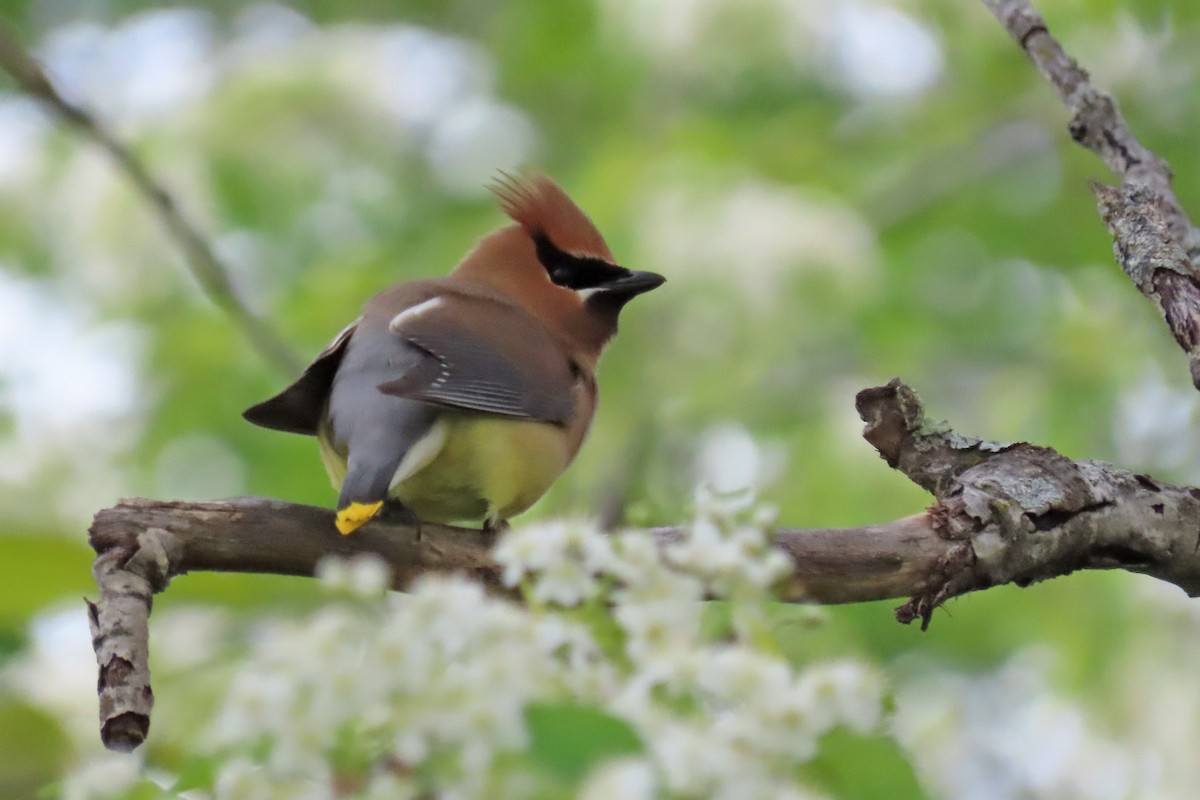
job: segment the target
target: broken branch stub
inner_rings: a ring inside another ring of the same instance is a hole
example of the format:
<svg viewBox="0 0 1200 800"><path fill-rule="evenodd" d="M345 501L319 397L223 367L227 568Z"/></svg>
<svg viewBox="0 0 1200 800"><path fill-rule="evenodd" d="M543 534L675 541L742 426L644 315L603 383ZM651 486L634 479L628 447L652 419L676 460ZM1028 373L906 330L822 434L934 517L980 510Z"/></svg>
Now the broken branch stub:
<svg viewBox="0 0 1200 800"><path fill-rule="evenodd" d="M916 393L896 379L885 386L859 393L860 412L867 425L864 433L890 464L935 494L936 502L928 512L937 535L955 544L935 566L940 579L895 611L902 623L920 618L925 629L934 610L948 599L972 591L1009 583L1024 586L1081 569L1121 568L1170 580L1194 597L1200 592L1200 553L1192 543L1200 526L1200 490L1169 485L1101 462L1071 460L1051 448L1024 443L1000 444L959 436L942 426L930 426Z"/></svg>

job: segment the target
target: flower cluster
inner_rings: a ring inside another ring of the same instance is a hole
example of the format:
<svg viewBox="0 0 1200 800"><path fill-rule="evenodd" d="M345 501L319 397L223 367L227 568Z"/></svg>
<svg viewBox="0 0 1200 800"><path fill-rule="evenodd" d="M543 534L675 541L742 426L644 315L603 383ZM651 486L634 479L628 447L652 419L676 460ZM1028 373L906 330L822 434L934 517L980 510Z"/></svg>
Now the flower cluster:
<svg viewBox="0 0 1200 800"><path fill-rule="evenodd" d="M363 603L332 604L302 622L275 625L264 633L246 668L240 670L213 728L213 745L240 752L259 742L260 762L243 759L228 764L218 780L217 795L224 798L327 796L331 786L352 786L364 797L391 797L396 786L408 786L414 794L424 779L434 780L443 796L486 797L498 754L522 751L530 743L523 716L531 701L566 696L583 688L576 675L590 673L598 652L583 629L552 615L533 616L513 602L488 597L478 584L459 578L432 578L421 581L409 595ZM380 586L371 575L366 586Z"/></svg>
<svg viewBox="0 0 1200 800"><path fill-rule="evenodd" d="M1154 775L1153 764L1132 741L1126 746L1105 736L1100 725L1071 700L1051 690L1046 676L1050 663L1047 652L1030 649L1016 655L995 670L977 675L952 674L936 668L924 670L921 676L905 682L896 693L895 737L911 754L914 767L933 796L974 800L1001 800L1014 797L1077 800L1117 800L1134 797L1188 797L1171 791Z"/></svg>
<svg viewBox="0 0 1200 800"><path fill-rule="evenodd" d="M788 573L788 558L771 546L763 530L740 520L755 509L744 491L736 502L702 502L696 521L665 547L646 532L630 531L608 536L581 522L552 522L513 532L496 548L508 584L521 585L532 599L562 607L604 603L621 647L604 683L608 691L592 699L608 713L630 724L646 747L644 756L596 772L586 797L655 797L659 795L738 798L806 796L790 775L816 753L819 738L837 724L863 733L876 728L880 715L882 684L873 670L853 663L824 664L798 671L775 652L761 610L772 586ZM735 598L732 634L718 642L703 633L704 597Z"/></svg>

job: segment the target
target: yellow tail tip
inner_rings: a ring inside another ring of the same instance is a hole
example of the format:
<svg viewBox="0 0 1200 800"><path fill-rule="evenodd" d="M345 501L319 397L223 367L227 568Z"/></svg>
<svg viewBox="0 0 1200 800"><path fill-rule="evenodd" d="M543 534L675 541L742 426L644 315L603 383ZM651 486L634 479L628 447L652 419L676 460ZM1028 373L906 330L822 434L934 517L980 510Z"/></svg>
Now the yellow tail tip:
<svg viewBox="0 0 1200 800"><path fill-rule="evenodd" d="M338 510L335 523L338 530L344 535L349 535L375 516L383 505L383 500L373 503L363 503L353 502L345 508Z"/></svg>

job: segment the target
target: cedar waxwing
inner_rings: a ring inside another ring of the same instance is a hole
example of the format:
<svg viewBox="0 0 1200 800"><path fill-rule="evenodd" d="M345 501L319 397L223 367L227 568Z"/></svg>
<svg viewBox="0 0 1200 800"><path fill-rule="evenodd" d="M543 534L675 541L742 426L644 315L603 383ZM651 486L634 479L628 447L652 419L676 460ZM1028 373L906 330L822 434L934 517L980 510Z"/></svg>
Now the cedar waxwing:
<svg viewBox="0 0 1200 800"><path fill-rule="evenodd" d="M336 526L347 535L378 513L385 503L430 522L483 521L486 528L499 526L537 501L574 458L593 418L598 395L594 372L601 350L617 331L618 314L627 301L664 283L662 275L618 267L599 231L558 185L542 175L521 181L507 176L493 188L505 213L516 222L485 236L448 277L400 283L370 298L360 318L342 331L289 388L243 413L247 420L262 427L317 436L324 465L339 493Z"/></svg>

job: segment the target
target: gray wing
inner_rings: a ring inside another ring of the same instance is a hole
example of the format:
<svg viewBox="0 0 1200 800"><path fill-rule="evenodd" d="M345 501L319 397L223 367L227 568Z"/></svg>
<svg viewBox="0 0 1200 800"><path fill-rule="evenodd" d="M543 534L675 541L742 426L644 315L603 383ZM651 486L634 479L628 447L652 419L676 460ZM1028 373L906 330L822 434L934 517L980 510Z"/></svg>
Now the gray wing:
<svg viewBox="0 0 1200 800"><path fill-rule="evenodd" d="M385 394L438 405L519 418L535 419L566 425L575 413L574 386L578 371L556 340L538 323L518 308L476 298L443 295L436 306L418 315L397 314L390 327L395 341L404 345L417 359L401 374L379 384L378 389Z"/></svg>
<svg viewBox="0 0 1200 800"><path fill-rule="evenodd" d="M348 344L361 320L356 320L341 331L327 347L320 353L295 382L275 396L246 410L242 416L253 424L272 429L308 435L317 435L326 401L329 396L334 377L342 361Z"/></svg>

